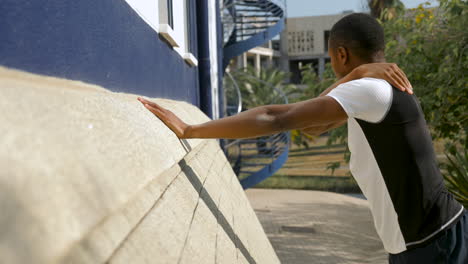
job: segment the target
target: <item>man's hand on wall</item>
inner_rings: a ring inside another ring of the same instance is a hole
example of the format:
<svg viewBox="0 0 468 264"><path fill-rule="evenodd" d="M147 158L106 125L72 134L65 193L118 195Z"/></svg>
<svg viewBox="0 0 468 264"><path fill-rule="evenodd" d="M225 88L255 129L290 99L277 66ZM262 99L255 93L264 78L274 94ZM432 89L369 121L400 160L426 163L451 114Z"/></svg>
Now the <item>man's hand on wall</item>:
<svg viewBox="0 0 468 264"><path fill-rule="evenodd" d="M189 125L184 122L179 118L172 112L162 107L155 103L140 97L138 97L138 100L150 111L156 116L177 135L178 138L186 138L187 133Z"/></svg>

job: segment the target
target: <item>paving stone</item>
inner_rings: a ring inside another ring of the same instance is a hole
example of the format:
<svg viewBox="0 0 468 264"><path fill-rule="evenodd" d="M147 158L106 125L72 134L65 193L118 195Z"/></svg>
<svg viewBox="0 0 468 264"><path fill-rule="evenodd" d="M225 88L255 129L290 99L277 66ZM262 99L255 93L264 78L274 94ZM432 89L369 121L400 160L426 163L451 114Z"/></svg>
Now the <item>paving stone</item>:
<svg viewBox="0 0 468 264"><path fill-rule="evenodd" d="M247 189L246 193L267 235L281 262L289 264L323 263L330 264L342 263L351 264L379 264L388 263L388 256L375 230L368 204L366 200L335 193L315 191L298 190L258 189Z"/></svg>

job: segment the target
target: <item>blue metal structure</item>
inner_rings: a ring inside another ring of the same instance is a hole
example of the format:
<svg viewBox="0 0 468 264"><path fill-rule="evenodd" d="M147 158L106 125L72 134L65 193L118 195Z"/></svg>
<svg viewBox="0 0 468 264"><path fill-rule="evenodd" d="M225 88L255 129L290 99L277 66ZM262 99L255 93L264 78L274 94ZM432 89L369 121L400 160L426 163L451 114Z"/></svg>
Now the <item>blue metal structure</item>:
<svg viewBox="0 0 468 264"><path fill-rule="evenodd" d="M290 132L282 132L282 133L251 139L245 139L235 140L226 144L224 149L227 156L240 180L241 185L246 189L256 185L270 176L280 169L287 160L289 152L290 138ZM256 80L271 88L273 93L278 95L279 99L287 104L288 100L284 93L280 90L261 80ZM231 79L236 88L237 86L235 79ZM224 85L226 90L231 88L230 85ZM232 106L230 114L237 114L233 110Z"/></svg>
<svg viewBox="0 0 468 264"><path fill-rule="evenodd" d="M284 29L285 13L285 7L284 0L224 0L224 28L227 35L224 39L228 39L224 46L223 56L223 67L226 68L231 59L255 47L262 45L280 33Z"/></svg>
<svg viewBox="0 0 468 264"><path fill-rule="evenodd" d="M224 37L223 66L225 70L231 59L253 48L264 44L278 34L284 27L285 12L284 1L264 0L224 0L223 17ZM275 173L287 160L289 152L290 132L284 132L274 135L252 139L246 139L224 142L223 146L226 154L239 178L241 185L245 189L252 187ZM227 72L228 81L232 85L223 85L226 93L231 89L231 93L238 96L237 102L232 105L228 102L226 108L228 116L241 111L241 101L239 89L235 79ZM279 90L274 91L288 104L287 97ZM277 88L271 87L272 91ZM263 83L268 86L268 83Z"/></svg>

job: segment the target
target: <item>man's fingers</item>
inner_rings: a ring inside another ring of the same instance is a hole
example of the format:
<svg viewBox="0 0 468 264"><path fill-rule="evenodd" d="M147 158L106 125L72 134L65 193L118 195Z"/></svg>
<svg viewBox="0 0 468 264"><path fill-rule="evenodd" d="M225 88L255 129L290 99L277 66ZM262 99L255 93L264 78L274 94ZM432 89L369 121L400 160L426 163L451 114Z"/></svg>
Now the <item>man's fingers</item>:
<svg viewBox="0 0 468 264"><path fill-rule="evenodd" d="M411 83L409 81L405 73L395 64L394 63L391 67L391 71L393 78L398 79L399 84L403 86L399 87L396 87L403 91L407 91L409 94L413 94Z"/></svg>
<svg viewBox="0 0 468 264"><path fill-rule="evenodd" d="M398 76L393 72L389 73L387 72L386 74L389 79L391 80L393 85L397 88L402 91L405 91L405 86Z"/></svg>
<svg viewBox="0 0 468 264"><path fill-rule="evenodd" d="M144 104L145 107L159 118L162 119L163 119L164 115L164 113L160 110L156 108L155 108L148 104Z"/></svg>
<svg viewBox="0 0 468 264"><path fill-rule="evenodd" d="M182 133L178 127L174 125L174 120L172 120L170 115L166 115L169 113L164 112L159 109L155 108L148 104L144 104L144 106L154 114L170 129L179 137L183 136L182 135Z"/></svg>
<svg viewBox="0 0 468 264"><path fill-rule="evenodd" d="M407 77L405 73L400 69L398 69L398 73L405 82L406 86L406 90L411 94L413 94L412 87L412 86Z"/></svg>
<svg viewBox="0 0 468 264"><path fill-rule="evenodd" d="M408 92L409 94L413 94L413 92L410 85L408 85L407 79L400 74L399 75L399 71L395 71L397 72L393 72L391 76L398 85L397 88L404 92Z"/></svg>
<svg viewBox="0 0 468 264"><path fill-rule="evenodd" d="M405 91L407 87L404 80L403 79L402 77L395 72L393 72L392 76L398 83L400 90Z"/></svg>
<svg viewBox="0 0 468 264"><path fill-rule="evenodd" d="M163 108L157 104L155 103L140 97L137 99L144 104L147 104L154 108L162 110L164 110L164 108Z"/></svg>
<svg viewBox="0 0 468 264"><path fill-rule="evenodd" d="M155 103L145 99L141 99L140 101L145 104L147 104L153 107L154 108L160 108L160 106Z"/></svg>
<svg viewBox="0 0 468 264"><path fill-rule="evenodd" d="M409 88L412 88L412 86L409 80L404 72L405 71L403 71L399 68L398 67L398 72L402 77L405 81Z"/></svg>

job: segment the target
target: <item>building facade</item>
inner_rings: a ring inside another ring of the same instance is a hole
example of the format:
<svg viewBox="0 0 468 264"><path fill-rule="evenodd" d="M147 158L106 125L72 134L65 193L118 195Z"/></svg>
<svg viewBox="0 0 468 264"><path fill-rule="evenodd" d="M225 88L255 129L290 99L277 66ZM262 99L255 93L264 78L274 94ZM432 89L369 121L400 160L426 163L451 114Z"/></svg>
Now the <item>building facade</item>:
<svg viewBox="0 0 468 264"><path fill-rule="evenodd" d="M29 72L85 82L102 86L113 91L134 93L150 97L158 97L186 101L199 107L212 118L218 118L222 112L221 80L222 72L222 41L220 36L221 28L219 12L219 4L217 0L103 0L97 1L85 0L64 2L59 0L39 1L21 1L8 0L0 2L0 33L2 37L0 44L0 65Z"/></svg>
<svg viewBox="0 0 468 264"><path fill-rule="evenodd" d="M230 66L229 70L241 69L247 67L253 67L259 73L262 69L271 67L278 68L280 64L281 53L279 49L279 40L271 40L263 45L254 48L249 50L241 55L237 57L232 60Z"/></svg>
<svg viewBox="0 0 468 264"><path fill-rule="evenodd" d="M328 40L330 31L333 25L339 20L352 11L346 11L341 14L320 16L302 17L288 18L286 21L286 27L281 36L281 52L286 55L282 64L282 69L291 72L291 82L296 83L300 83L301 77L300 69L307 64L312 64L319 76L322 76L326 65L330 60L328 53Z"/></svg>
<svg viewBox="0 0 468 264"><path fill-rule="evenodd" d="M263 45L254 48L232 60L229 66L231 70L243 68L249 66L253 67L259 72L262 68L273 67L283 71L291 73L289 81L296 84L300 83L302 78L301 73L301 68L311 63L317 74L321 77L325 69L325 64L331 61L328 54L328 41L331 28L337 21L348 14L352 13L352 11L346 11L340 14L319 16L286 18L285 27L278 38L274 39Z"/></svg>

